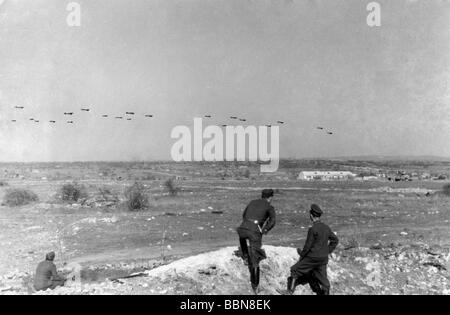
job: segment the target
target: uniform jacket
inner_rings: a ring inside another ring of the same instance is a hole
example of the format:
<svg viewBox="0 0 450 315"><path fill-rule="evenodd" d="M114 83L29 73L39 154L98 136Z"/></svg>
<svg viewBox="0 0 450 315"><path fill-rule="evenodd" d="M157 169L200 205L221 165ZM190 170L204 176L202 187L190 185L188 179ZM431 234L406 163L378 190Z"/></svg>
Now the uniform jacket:
<svg viewBox="0 0 450 315"><path fill-rule="evenodd" d="M265 199L258 199L250 202L244 211L243 216L243 221L240 227L252 231L265 234L269 232L274 226L276 222L276 217L274 207Z"/></svg>
<svg viewBox="0 0 450 315"><path fill-rule="evenodd" d="M328 255L332 253L338 244L339 241L337 237L331 230L329 226L319 221L313 223L313 227L309 228L307 238L303 250L298 249L298 253L302 258L306 257L317 258L328 258Z"/></svg>
<svg viewBox="0 0 450 315"><path fill-rule="evenodd" d="M61 280L61 277L58 275L56 267L54 263L50 261L46 260L39 263L37 267L36 272L34 283L35 289L38 290L46 289L52 285L52 280Z"/></svg>

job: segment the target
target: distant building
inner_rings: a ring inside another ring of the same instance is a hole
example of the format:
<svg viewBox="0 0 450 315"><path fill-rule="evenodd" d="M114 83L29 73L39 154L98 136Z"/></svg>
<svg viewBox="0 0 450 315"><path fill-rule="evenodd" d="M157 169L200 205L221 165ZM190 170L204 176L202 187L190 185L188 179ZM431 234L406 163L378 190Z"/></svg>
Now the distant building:
<svg viewBox="0 0 450 315"><path fill-rule="evenodd" d="M303 171L299 173L298 178L300 180L321 180L325 181L340 180L345 180L352 179L357 175L353 173L348 171Z"/></svg>

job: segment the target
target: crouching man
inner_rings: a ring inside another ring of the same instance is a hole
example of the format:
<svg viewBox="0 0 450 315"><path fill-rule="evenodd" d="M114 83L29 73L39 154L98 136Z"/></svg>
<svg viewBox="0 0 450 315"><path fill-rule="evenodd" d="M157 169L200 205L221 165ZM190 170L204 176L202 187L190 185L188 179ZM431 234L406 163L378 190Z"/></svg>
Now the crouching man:
<svg viewBox="0 0 450 315"><path fill-rule="evenodd" d="M327 277L327 273L328 255L332 253L338 244L338 238L331 230L329 226L321 222L320 218L323 213L318 205L312 204L310 211L310 219L313 224L311 228L309 228L307 238L303 250L297 249L300 256L300 260L296 264L291 267L291 275L288 279L287 284L287 289L290 294L294 293L296 285L309 283L312 290L318 295L329 295L330 289L330 283Z"/></svg>
<svg viewBox="0 0 450 315"><path fill-rule="evenodd" d="M54 264L55 252L51 252L46 254L45 261L40 262L37 267L34 282L34 287L37 291L49 289L54 289L58 286L63 286L66 280L64 277L60 276L57 272L56 265Z"/></svg>

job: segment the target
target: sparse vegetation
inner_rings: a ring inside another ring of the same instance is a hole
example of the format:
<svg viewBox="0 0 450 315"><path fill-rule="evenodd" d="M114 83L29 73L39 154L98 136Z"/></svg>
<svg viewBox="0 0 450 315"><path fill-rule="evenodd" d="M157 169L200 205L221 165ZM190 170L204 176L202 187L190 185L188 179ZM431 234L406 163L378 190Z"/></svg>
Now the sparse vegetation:
<svg viewBox="0 0 450 315"><path fill-rule="evenodd" d="M76 183L69 183L71 184L66 184L62 186L61 191L61 199L66 202L78 202L79 200L87 197L87 194L84 186L80 185Z"/></svg>
<svg viewBox="0 0 450 315"><path fill-rule="evenodd" d="M148 196L145 191L145 187L141 184L137 182L136 183L129 187L125 190L125 196L128 209L128 210L133 211L139 211L144 210L149 207L148 206L149 204L149 200Z"/></svg>
<svg viewBox="0 0 450 315"><path fill-rule="evenodd" d="M0 181L0 187L7 187L8 185L8 183L4 181Z"/></svg>
<svg viewBox="0 0 450 315"><path fill-rule="evenodd" d="M173 178L170 178L164 182L164 186L171 196L175 196L179 193L180 189L177 187Z"/></svg>
<svg viewBox="0 0 450 315"><path fill-rule="evenodd" d="M33 192L29 190L23 189L12 189L7 191L4 197L4 204L11 207L14 207L26 205L31 203L36 202L39 200L38 196Z"/></svg>

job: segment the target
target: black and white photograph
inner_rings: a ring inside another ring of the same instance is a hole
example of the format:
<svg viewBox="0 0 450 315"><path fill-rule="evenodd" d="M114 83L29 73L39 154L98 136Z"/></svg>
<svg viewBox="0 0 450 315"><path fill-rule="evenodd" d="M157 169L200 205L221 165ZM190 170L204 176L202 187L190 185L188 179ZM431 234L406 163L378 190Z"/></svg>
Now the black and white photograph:
<svg viewBox="0 0 450 315"><path fill-rule="evenodd" d="M275 310L274 298L299 303L297 295L450 295L450 0L0 0L0 295L122 295L175 296L169 307L179 311Z"/></svg>

